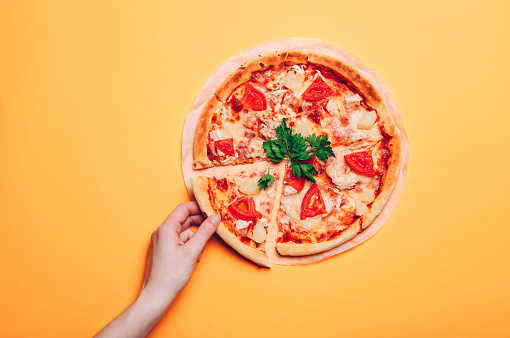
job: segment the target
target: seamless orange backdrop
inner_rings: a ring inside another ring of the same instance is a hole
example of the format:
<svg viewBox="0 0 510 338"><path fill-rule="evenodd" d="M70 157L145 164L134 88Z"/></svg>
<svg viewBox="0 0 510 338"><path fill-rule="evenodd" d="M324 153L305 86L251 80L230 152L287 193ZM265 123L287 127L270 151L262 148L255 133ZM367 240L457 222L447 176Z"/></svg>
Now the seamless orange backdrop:
<svg viewBox="0 0 510 338"><path fill-rule="evenodd" d="M341 255L311 265L262 269L242 258L216 237L211 240L191 281L149 336L215 337L306 336L329 337L500 337L509 336L510 285L510 217L508 211L510 180L510 121L508 105L510 6L506 1L281 1L75 1L4 1L0 3L0 270L0 337L91 337L135 298L142 284L146 253L150 235L178 203L188 200L180 168L182 130L185 117L203 83L226 59L258 43L290 37L318 38L351 51L379 72L394 92L402 110L411 145L411 158L407 183L400 204L382 230L369 241Z"/></svg>

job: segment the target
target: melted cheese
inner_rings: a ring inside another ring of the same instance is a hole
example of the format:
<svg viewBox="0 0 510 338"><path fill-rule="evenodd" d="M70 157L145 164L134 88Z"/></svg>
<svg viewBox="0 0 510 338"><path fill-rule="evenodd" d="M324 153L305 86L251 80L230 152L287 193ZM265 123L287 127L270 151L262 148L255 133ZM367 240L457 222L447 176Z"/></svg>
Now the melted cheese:
<svg viewBox="0 0 510 338"><path fill-rule="evenodd" d="M247 156L248 158L255 157L263 157L264 155L263 141L259 140L253 139L249 144L247 148L248 150Z"/></svg>
<svg viewBox="0 0 510 338"><path fill-rule="evenodd" d="M284 78L287 74L287 72L280 72L275 76L274 80L270 81L267 83L266 84L266 88L270 90L277 90L281 88L283 84L283 80Z"/></svg>
<svg viewBox="0 0 510 338"><path fill-rule="evenodd" d="M374 201L375 197L376 188L372 187L371 186L373 182L370 182L375 179L367 178L363 179L360 185L356 186L356 188L347 191L347 194L352 198L358 201L360 201L366 204L370 204Z"/></svg>

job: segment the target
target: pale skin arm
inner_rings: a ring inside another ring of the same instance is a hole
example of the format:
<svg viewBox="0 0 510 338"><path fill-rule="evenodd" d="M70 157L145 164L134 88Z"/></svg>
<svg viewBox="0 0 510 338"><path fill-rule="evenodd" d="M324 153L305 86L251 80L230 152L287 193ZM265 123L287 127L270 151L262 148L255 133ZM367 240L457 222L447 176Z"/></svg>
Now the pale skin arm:
<svg viewBox="0 0 510 338"><path fill-rule="evenodd" d="M98 333L95 337L144 337L162 317L178 293L184 288L191 276L200 258L205 245L217 228L221 218L217 215L212 215L205 221L196 202L181 203L168 217L165 221L152 235L148 255L144 282L141 290L136 300L125 310ZM189 227L190 225L200 225L195 234Z"/></svg>

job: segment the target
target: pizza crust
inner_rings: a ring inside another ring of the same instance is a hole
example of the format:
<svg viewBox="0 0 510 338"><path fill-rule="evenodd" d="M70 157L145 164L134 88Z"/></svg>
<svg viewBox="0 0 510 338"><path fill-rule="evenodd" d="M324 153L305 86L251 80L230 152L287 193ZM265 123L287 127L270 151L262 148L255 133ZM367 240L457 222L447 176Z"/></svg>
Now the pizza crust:
<svg viewBox="0 0 510 338"><path fill-rule="evenodd" d="M370 209L370 212L365 214L361 217L361 230L367 228L380 213L387 203L398 181L402 160L401 138L397 128L395 128L396 133L390 141L388 145L388 148L391 154L385 175L382 178L382 186L378 195L373 202Z"/></svg>
<svg viewBox="0 0 510 338"><path fill-rule="evenodd" d="M271 262L266 254L243 243L225 227L222 221L216 231L223 240L243 256L262 266L271 267ZM209 188L208 181L206 177L197 176L190 179L194 194L199 205L205 217L207 217L215 213L209 199Z"/></svg>
<svg viewBox="0 0 510 338"><path fill-rule="evenodd" d="M348 241L354 237L359 232L361 228L359 219L358 219L340 234L340 236L332 240L324 242L318 243L302 243L298 244L286 243L277 243L276 246L277 250L281 255L288 256L301 256L310 255L323 252L329 250L338 246Z"/></svg>

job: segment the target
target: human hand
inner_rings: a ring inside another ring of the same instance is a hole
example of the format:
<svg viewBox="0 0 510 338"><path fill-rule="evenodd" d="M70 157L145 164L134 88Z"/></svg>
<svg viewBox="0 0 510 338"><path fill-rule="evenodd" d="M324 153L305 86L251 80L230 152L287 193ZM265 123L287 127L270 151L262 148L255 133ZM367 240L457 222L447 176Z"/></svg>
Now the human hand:
<svg viewBox="0 0 510 338"><path fill-rule="evenodd" d="M142 289L137 299L124 311L98 333L95 337L144 337L159 320L175 297L186 285L201 256L204 247L206 243L216 230L220 222L220 216L212 215L205 221L196 202L189 202L178 205L164 222L152 235L148 253L145 277ZM189 227L190 225L200 225L195 234Z"/></svg>
<svg viewBox="0 0 510 338"><path fill-rule="evenodd" d="M205 221L196 202L189 202L178 205L163 223L152 235L148 254L146 272L142 292L148 293L164 305L168 306L175 297L186 285L200 258L206 243L216 230L221 218L217 215L212 215ZM191 225L200 225L196 233L188 227Z"/></svg>

